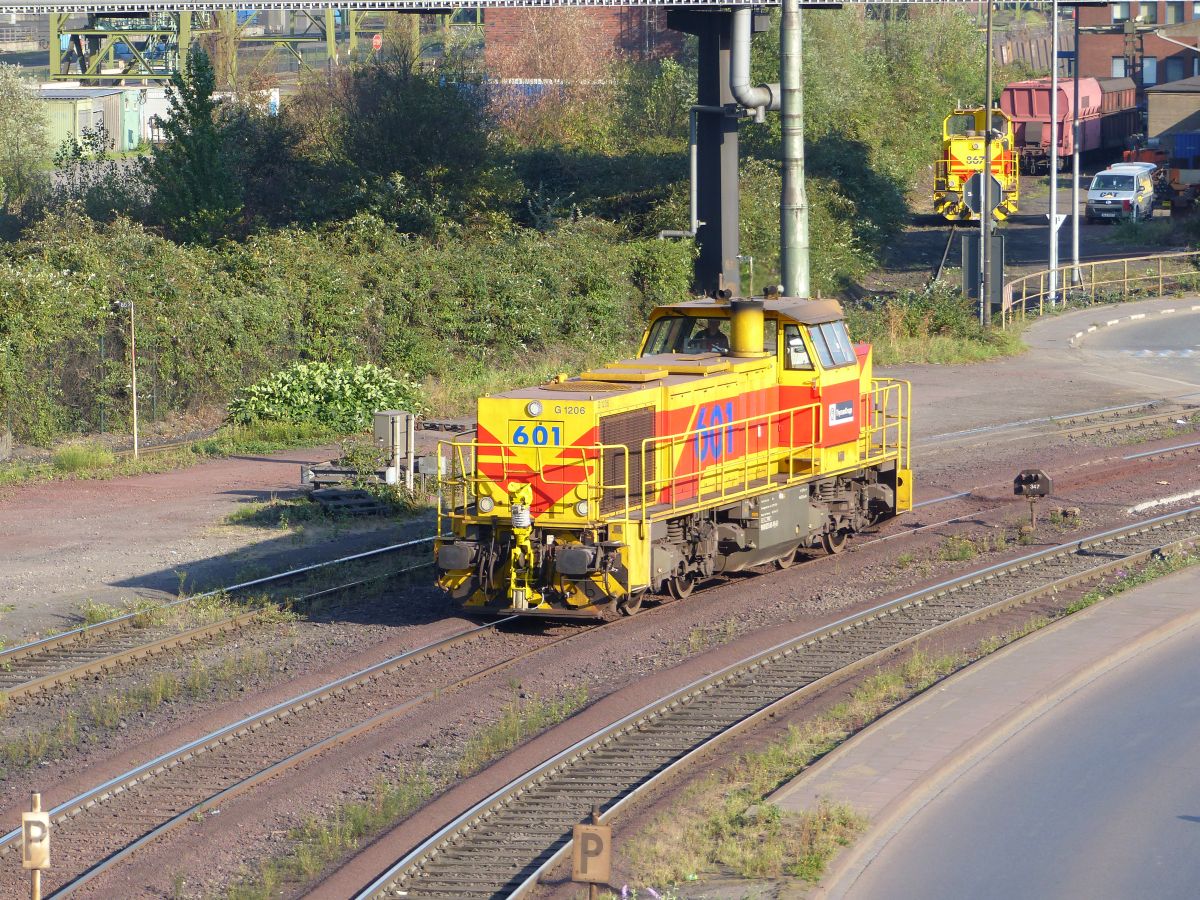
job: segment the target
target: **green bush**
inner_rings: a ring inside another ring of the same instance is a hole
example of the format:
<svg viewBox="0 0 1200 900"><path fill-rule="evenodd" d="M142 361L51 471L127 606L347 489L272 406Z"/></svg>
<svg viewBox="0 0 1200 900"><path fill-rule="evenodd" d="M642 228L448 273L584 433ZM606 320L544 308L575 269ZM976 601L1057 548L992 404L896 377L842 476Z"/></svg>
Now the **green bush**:
<svg viewBox="0 0 1200 900"><path fill-rule="evenodd" d="M1019 353L1025 348L1016 332L984 327L979 323L977 306L957 289L938 281L921 291L905 291L893 296L847 306L847 320L853 339L871 343L875 349L876 364L919 363L951 363L977 361Z"/></svg>
<svg viewBox="0 0 1200 900"><path fill-rule="evenodd" d="M369 425L374 411L401 408L416 412L418 386L406 377L402 378L369 363L346 369L325 363L297 363L239 392L228 404L228 417L232 423L245 424L261 421L317 424L345 432L356 432Z"/></svg>

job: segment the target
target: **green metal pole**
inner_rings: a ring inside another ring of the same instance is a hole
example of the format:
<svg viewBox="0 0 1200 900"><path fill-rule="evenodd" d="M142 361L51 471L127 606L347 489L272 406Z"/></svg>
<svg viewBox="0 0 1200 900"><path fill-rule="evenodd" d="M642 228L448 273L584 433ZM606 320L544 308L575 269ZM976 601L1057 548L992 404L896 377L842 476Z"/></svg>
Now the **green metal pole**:
<svg viewBox="0 0 1200 900"><path fill-rule="evenodd" d="M337 40L335 10L328 7L325 11L325 31L327 59L336 64L337 60Z"/></svg>
<svg viewBox="0 0 1200 900"><path fill-rule="evenodd" d="M181 77L185 79L189 76L189 60L192 37L192 13L188 11L183 11L178 14L178 70Z"/></svg>
<svg viewBox="0 0 1200 900"><path fill-rule="evenodd" d="M53 80L62 74L61 28L65 18L65 14L53 12L49 15L50 44L49 63L49 72L50 80Z"/></svg>
<svg viewBox="0 0 1200 900"><path fill-rule="evenodd" d="M354 58L357 50L358 40L358 32L365 13L348 10L346 13L349 27L348 34L348 50L350 58Z"/></svg>
<svg viewBox="0 0 1200 900"><path fill-rule="evenodd" d="M783 0L780 39L781 130L782 134L783 177L781 203L781 272L785 297L806 297L810 296L808 208L805 187L802 34L803 23L800 0Z"/></svg>

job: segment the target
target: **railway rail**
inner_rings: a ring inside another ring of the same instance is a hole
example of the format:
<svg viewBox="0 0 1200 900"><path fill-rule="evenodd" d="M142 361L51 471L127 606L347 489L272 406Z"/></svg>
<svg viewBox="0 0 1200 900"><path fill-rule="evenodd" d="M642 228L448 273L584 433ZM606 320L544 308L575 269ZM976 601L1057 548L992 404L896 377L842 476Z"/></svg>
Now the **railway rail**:
<svg viewBox="0 0 1200 900"><path fill-rule="evenodd" d="M1024 440L1035 434L1070 438L1131 430L1172 424L1179 418L1188 419L1200 409L1200 405L1181 398L1160 401L1152 401L1102 408L1057 416L1049 416L983 426L934 435L915 442L913 448L927 454L948 447L958 447L975 439L1000 437L1005 441Z"/></svg>
<svg viewBox="0 0 1200 900"><path fill-rule="evenodd" d="M688 761L786 706L826 679L869 667L899 649L939 631L1083 583L1172 547L1195 543L1200 536L1200 505L1001 563L893 600L778 645L683 688L583 740L520 777L441 828L358 894L358 899L406 896L410 898L485 898L522 896L569 852L571 828L598 805L609 821L645 789L687 765Z"/></svg>
<svg viewBox="0 0 1200 900"><path fill-rule="evenodd" d="M55 826L55 868L48 881L52 896L64 896L125 859L130 853L165 835L194 816L282 771L386 722L443 693L446 688L430 689L413 667L439 655L497 633L498 626L515 621L512 617L470 628L390 658L269 707L168 752L55 806L49 813ZM351 695L366 713L347 727L338 718L337 702ZM20 848L21 833L18 828L0 838L0 859ZM395 703L396 680L407 674L411 696L399 704ZM481 667L457 683L467 684L512 661L506 658L502 663ZM0 871L0 895L15 870L11 865ZM576 630L571 635L548 639L540 648L582 632Z"/></svg>
<svg viewBox="0 0 1200 900"><path fill-rule="evenodd" d="M397 555L431 544L433 537L425 537L298 568L172 601L149 611L137 611L0 651L0 692L10 700L26 697L85 676L108 671L129 663L242 627L253 622L261 610L251 609L214 622L183 629L168 627L141 627L147 616L186 608L197 601L221 595L236 595L259 591L271 591L318 577L324 578L335 569ZM395 569L389 569L294 597L297 602L309 603L330 594L353 589L372 581L399 574ZM431 563L425 562L412 569L427 567Z"/></svg>

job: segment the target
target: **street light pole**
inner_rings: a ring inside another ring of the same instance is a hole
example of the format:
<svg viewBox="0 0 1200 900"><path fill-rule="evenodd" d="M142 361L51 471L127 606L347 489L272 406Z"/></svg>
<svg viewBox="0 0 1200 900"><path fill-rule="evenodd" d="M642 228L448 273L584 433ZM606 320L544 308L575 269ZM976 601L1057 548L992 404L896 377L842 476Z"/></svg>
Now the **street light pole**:
<svg viewBox="0 0 1200 900"><path fill-rule="evenodd" d="M1052 0L1052 61L1050 115L1049 166L1049 176L1051 180L1049 215L1049 301L1052 306L1056 304L1058 291L1058 204L1057 206L1059 147L1058 94L1059 81L1058 72L1059 21L1058 0Z"/></svg>
<svg viewBox="0 0 1200 900"><path fill-rule="evenodd" d="M991 314L990 253L990 232L992 216L991 177L992 105L993 79L992 34L992 10L995 0L988 0L985 31L985 86L984 163L980 174L981 202L980 225L980 249L979 256L980 266L979 289L980 305L980 323L985 327L990 325Z"/></svg>
<svg viewBox="0 0 1200 900"><path fill-rule="evenodd" d="M130 300L130 332L131 366L132 418L133 442L133 459L137 459L139 455L138 401L136 366L136 340L135 317L135 302Z"/></svg>
<svg viewBox="0 0 1200 900"><path fill-rule="evenodd" d="M1079 108L1080 102L1080 30L1079 19L1080 7L1076 5L1072 7L1074 22L1073 53L1072 61L1073 75L1073 121L1072 125L1073 145L1072 174L1072 287L1081 283L1080 258L1080 130Z"/></svg>

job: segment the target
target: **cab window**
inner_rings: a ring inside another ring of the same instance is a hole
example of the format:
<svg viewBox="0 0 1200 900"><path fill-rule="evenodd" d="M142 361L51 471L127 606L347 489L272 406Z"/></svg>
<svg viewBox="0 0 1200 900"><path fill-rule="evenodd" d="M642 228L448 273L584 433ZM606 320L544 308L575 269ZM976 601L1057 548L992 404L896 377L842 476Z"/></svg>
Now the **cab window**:
<svg viewBox="0 0 1200 900"><path fill-rule="evenodd" d="M823 337L829 353L833 360L832 365L837 366L852 364L857 360L843 321L837 321L819 326L819 332ZM828 368L830 363L825 363Z"/></svg>
<svg viewBox="0 0 1200 900"><path fill-rule="evenodd" d="M799 328L794 325L786 325L784 331L784 338L785 368L789 370L812 370L813 366Z"/></svg>
<svg viewBox="0 0 1200 900"><path fill-rule="evenodd" d="M778 324L776 320L767 318L764 322L764 340L763 351L772 356L777 355L778 339Z"/></svg>
<svg viewBox="0 0 1200 900"><path fill-rule="evenodd" d="M680 316L668 316L659 319L652 324L645 348L643 356L663 354L674 352L688 323L687 318Z"/></svg>
<svg viewBox="0 0 1200 900"><path fill-rule="evenodd" d="M695 317L689 316L669 316L657 320L651 327L642 356L675 353L727 353L729 349L729 338L730 324L728 318L720 316Z"/></svg>
<svg viewBox="0 0 1200 900"><path fill-rule="evenodd" d="M831 368L835 365L831 354L824 336L818 327L811 327L809 330L809 335L821 364L825 368Z"/></svg>

